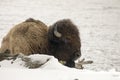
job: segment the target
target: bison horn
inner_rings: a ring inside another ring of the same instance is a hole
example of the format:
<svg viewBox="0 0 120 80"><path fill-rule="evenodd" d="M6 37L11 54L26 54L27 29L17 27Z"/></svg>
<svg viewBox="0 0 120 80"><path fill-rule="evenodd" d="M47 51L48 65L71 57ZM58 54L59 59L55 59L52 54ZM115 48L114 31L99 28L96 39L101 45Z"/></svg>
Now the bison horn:
<svg viewBox="0 0 120 80"><path fill-rule="evenodd" d="M57 24L54 30L54 35L59 38L63 35L57 31Z"/></svg>

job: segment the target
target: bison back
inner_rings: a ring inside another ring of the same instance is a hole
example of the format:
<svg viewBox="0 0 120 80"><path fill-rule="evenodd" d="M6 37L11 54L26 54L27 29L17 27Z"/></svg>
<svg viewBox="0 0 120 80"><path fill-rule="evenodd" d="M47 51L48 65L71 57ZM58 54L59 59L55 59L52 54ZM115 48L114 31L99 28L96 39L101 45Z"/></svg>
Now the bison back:
<svg viewBox="0 0 120 80"><path fill-rule="evenodd" d="M1 52L3 52L3 50L8 50L6 49L10 50L10 53L13 54L17 54L22 53L26 55L31 54L39 53L42 54L46 54L47 52L47 29L48 29L46 25L42 22L37 20L26 20L26 21L19 24L12 28L10 31L3 40L2 43L1 48ZM8 45L10 46L7 46Z"/></svg>

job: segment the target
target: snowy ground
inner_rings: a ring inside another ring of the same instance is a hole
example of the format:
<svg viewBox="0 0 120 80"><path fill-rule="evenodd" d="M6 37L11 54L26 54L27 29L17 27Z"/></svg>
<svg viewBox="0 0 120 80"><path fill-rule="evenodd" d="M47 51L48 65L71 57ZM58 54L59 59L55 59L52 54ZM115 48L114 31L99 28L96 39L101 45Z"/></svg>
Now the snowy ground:
<svg viewBox="0 0 120 80"><path fill-rule="evenodd" d="M10 28L19 23L30 17L41 20L42 21L48 25L50 25L57 21L58 20L65 18L69 18L79 27L81 39L82 41L82 58L85 58L89 60L89 59L94 61L94 63L89 65L87 65L86 64L85 69L89 70L100 71L109 71L109 70L114 68L116 71L120 71L120 39L120 0L0 0L0 43L2 39L7 33L10 29ZM4 68L2 74L5 76L4 74L9 74L11 73L4 73L5 69ZM73 80L68 78L67 78L64 80ZM30 71L26 71L26 74L30 73L28 72ZM38 77L38 74L34 76ZM9 70L7 71L11 72L11 70ZM40 74L40 75L44 75L45 73L44 74ZM61 73L65 73L63 72L61 71ZM105 80L109 80L111 79L107 79ZM51 73L53 72L51 71L50 71ZM19 76L19 74L16 75ZM65 75L63 74L62 74L63 76ZM25 74L24 78L26 76ZM21 72L22 74L22 69ZM35 72L37 71L36 69Z"/></svg>
<svg viewBox="0 0 120 80"><path fill-rule="evenodd" d="M84 69L85 70L80 70L73 68L69 68L65 66L64 66L58 62L59 61L52 56L42 55L35 54L37 55L32 55L27 57L30 58L32 62L42 63L46 63L45 64L36 69L28 69L29 66L26 66L25 62L20 59L22 58L17 58L15 61L11 60L5 60L0 62L1 67L0 70L0 78L3 80L89 80L87 79L92 80L119 80L120 78L120 73L118 73L113 70L109 71L110 72L106 72L100 71L102 72L96 72ZM49 60L49 61L46 60L50 59Z"/></svg>

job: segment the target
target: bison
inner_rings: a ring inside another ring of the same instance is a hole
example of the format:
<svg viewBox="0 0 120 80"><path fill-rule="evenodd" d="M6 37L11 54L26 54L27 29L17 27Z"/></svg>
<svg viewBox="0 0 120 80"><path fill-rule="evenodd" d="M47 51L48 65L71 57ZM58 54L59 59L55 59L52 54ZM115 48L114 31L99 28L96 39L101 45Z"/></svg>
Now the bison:
<svg viewBox="0 0 120 80"><path fill-rule="evenodd" d="M9 50L10 52L10 54L17 54L22 53L26 55L35 54L43 54L52 55L58 59L60 61L66 61L65 65L71 67L75 67L75 62L73 62L81 56L81 44L79 34L79 32L76 26L70 21L72 20L66 19L60 20L55 23L49 27L42 22L38 20L35 20L31 18L17 25L10 30L8 34L4 37L1 45L0 52L5 52L3 51Z"/></svg>

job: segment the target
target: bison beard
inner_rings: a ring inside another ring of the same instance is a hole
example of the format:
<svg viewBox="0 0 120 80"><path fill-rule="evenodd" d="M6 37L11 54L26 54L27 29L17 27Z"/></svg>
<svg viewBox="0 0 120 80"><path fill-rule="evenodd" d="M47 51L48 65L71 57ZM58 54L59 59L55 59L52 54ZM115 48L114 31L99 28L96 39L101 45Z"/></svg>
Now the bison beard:
<svg viewBox="0 0 120 80"><path fill-rule="evenodd" d="M75 67L75 62L73 62L81 56L81 52L80 47L81 49L81 44L79 36L79 32L76 26L68 19L66 19L58 21L54 24L48 28L44 23L38 20L35 20L31 18L29 19L26 20L26 21L19 24L12 28L9 32L4 38L2 42L1 49L0 47L0 52L5 52L5 50L9 50L11 54L17 54L22 53L26 55L35 54L39 53L40 54L45 54L52 55L58 59L60 61L66 61L66 64L64 65L71 67Z"/></svg>

